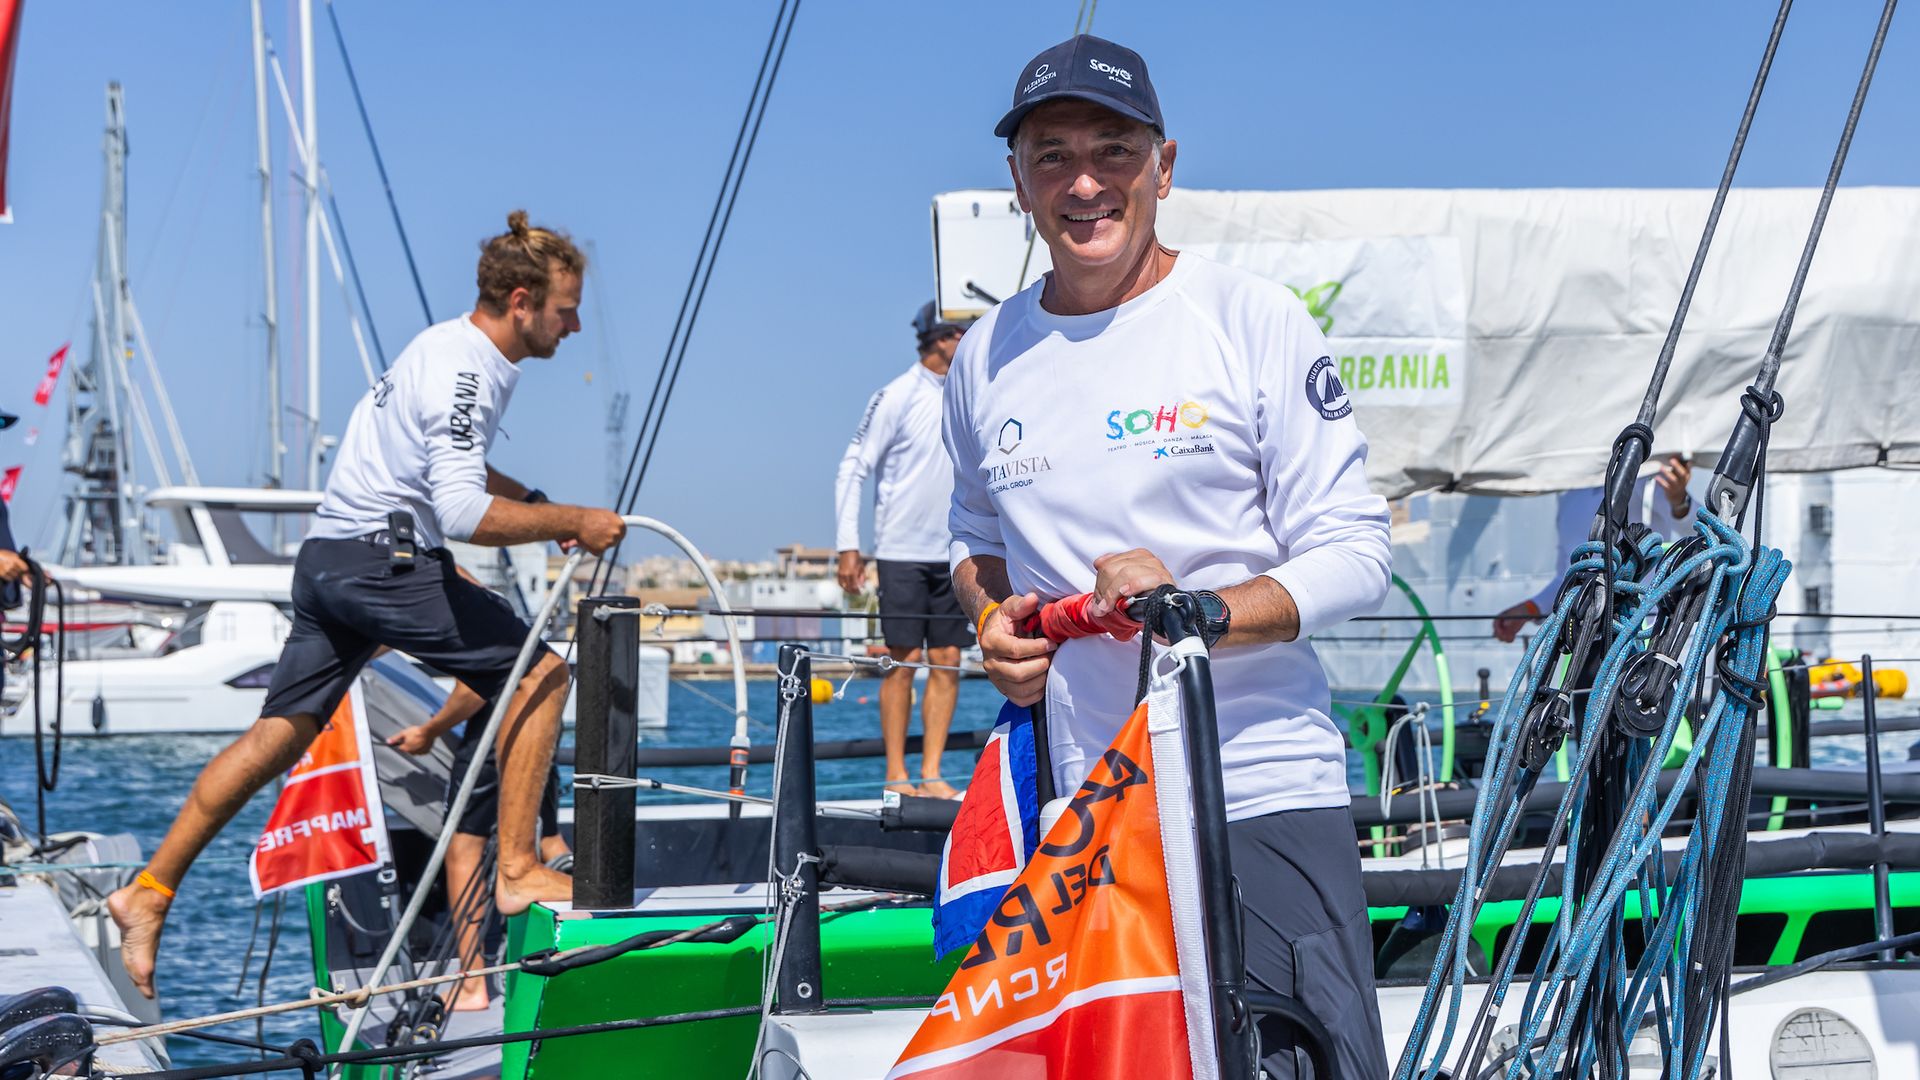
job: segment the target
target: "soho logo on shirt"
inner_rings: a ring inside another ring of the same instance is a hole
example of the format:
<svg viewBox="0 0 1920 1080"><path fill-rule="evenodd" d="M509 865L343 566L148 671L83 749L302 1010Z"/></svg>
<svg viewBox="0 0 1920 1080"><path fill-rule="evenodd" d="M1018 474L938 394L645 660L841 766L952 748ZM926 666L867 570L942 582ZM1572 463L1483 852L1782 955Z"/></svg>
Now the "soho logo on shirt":
<svg viewBox="0 0 1920 1080"><path fill-rule="evenodd" d="M1105 423L1105 440L1117 444L1109 447L1109 451L1151 447L1153 460L1170 460L1174 458L1215 453L1216 449L1211 434L1205 431L1210 419L1210 411L1205 404L1196 400L1177 400L1168 403L1133 409L1114 409L1108 413Z"/></svg>

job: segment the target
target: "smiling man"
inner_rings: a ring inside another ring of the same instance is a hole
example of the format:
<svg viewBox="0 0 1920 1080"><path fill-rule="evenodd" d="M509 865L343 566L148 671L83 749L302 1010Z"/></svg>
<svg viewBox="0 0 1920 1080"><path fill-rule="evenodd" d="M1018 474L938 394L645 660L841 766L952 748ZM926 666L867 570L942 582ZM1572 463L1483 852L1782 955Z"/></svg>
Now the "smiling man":
<svg viewBox="0 0 1920 1080"><path fill-rule="evenodd" d="M1365 445L1315 319L1283 285L1164 247L1155 234L1156 206L1170 191L1175 157L1143 59L1114 43L1082 35L1040 54L1024 68L996 135L1007 138L1017 195L1051 252L1054 271L985 316L960 343L946 390L944 432L955 467L951 552L957 597L977 621L988 676L1016 704L1044 702L1057 791L1075 790L1133 708L1138 648L1103 635L1053 646L1012 630L1044 600L1093 591L1089 614L1109 618L1125 599L1166 583L1217 593L1226 631L1211 643L1232 857L1246 907L1247 970L1252 983L1298 997L1333 1033L1340 1077L1386 1075L1342 736L1331 719L1328 683L1305 636L1377 607L1390 584L1387 506L1365 484ZM1275 1078L1309 1074L1283 1025L1263 1025L1264 1067Z"/></svg>

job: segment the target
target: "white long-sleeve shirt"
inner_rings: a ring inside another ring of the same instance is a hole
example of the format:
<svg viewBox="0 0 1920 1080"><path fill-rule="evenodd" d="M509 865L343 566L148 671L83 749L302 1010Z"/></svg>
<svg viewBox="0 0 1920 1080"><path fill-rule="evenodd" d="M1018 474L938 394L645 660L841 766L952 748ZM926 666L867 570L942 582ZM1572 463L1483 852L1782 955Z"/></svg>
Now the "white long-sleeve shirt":
<svg viewBox="0 0 1920 1080"><path fill-rule="evenodd" d="M1188 253L1152 289L1115 309L1085 316L1054 316L1039 305L1044 279L990 312L961 342L947 385L945 435L955 466L951 562L982 555L1004 557L1013 591L1055 598L1092 589L1095 557L1139 546L1155 553L1182 587L1217 590L1265 574L1286 588L1300 611L1301 633L1295 642L1219 649L1212 661L1229 818L1240 819L1286 809L1347 805L1344 739L1331 717L1326 679L1306 636L1378 607L1390 583L1387 505L1365 483L1366 446L1320 331L1302 303L1282 286ZM1045 701L1058 791L1074 791L1132 710L1139 645L1101 637L1069 641L1054 654Z"/></svg>
<svg viewBox="0 0 1920 1080"><path fill-rule="evenodd" d="M410 342L380 381L356 404L338 450L309 538L344 539L385 529L390 511L410 511L422 546L440 546L446 539L469 540L492 501L486 490L486 457L520 372L466 315L429 327Z"/></svg>
<svg viewBox="0 0 1920 1080"><path fill-rule="evenodd" d="M941 438L942 395L945 379L918 362L873 395L837 470L835 497L837 551L861 549L859 524L863 481L877 469L874 558L889 561L943 562L948 556L947 514L952 492L952 467Z"/></svg>

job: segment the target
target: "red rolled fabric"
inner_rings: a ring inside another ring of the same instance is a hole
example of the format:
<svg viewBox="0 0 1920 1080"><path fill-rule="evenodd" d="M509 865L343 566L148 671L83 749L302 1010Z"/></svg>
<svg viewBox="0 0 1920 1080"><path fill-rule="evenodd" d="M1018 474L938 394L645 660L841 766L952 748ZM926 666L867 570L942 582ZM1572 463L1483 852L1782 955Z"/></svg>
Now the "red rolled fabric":
<svg viewBox="0 0 1920 1080"><path fill-rule="evenodd" d="M1035 615L1024 620L1018 630L1026 636L1043 636L1057 644L1073 639L1109 634L1121 641L1131 640L1140 630L1140 624L1126 617L1123 612L1117 610L1097 619L1088 614L1088 606L1093 594L1083 593L1044 604Z"/></svg>

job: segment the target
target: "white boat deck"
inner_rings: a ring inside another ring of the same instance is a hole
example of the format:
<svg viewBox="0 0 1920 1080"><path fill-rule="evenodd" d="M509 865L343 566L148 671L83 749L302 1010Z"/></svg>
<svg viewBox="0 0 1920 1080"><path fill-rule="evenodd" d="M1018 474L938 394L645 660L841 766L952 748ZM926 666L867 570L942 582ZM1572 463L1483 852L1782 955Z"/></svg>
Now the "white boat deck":
<svg viewBox="0 0 1920 1080"><path fill-rule="evenodd" d="M83 1007L124 1014L130 1011L95 958L93 949L79 939L54 888L36 880L20 878L15 886L0 888L0 995L9 995L47 986L62 986L74 992ZM99 1051L97 1063L126 1073L164 1069L168 1062L157 1040L116 1044Z"/></svg>

